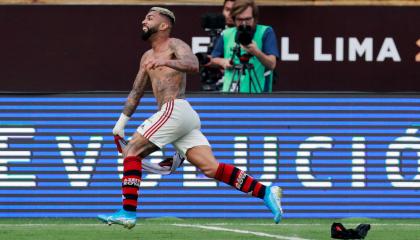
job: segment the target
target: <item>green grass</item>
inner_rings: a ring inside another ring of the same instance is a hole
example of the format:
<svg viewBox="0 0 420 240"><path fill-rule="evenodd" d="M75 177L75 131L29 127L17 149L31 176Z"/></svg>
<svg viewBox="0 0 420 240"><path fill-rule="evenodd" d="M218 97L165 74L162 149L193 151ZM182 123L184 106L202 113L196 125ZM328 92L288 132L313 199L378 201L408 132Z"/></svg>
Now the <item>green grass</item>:
<svg viewBox="0 0 420 240"><path fill-rule="evenodd" d="M256 220L246 219L185 219L169 218L147 219L139 219L136 227L129 231L117 225L108 226L100 223L95 219L61 219L0 219L0 240L79 240L129 240L133 239L146 240L150 239L193 240L220 240L224 239L233 240L283 239L300 238L316 240L330 239L330 227L333 222L342 222L346 228L354 228L361 223L371 223L371 228L366 239L371 240L409 240L420 239L420 219L393 220L377 219L285 219L278 226L267 219ZM255 232L269 235L259 236L249 233L228 231L228 229ZM217 230L197 228L197 226L222 228Z"/></svg>

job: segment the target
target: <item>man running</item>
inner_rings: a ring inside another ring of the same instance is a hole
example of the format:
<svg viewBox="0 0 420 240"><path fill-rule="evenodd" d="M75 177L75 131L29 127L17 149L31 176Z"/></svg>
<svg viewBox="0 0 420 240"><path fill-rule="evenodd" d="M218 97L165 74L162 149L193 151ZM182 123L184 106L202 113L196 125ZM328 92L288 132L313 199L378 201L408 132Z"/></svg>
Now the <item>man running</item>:
<svg viewBox="0 0 420 240"><path fill-rule="evenodd" d="M122 183L123 204L122 209L110 215L98 215L99 219L108 224L119 224L129 229L135 226L137 202L142 173L142 160L153 152L170 143L191 163L202 171L207 177L216 179L230 185L239 190L264 200L265 205L273 212L276 224L281 220L282 212L280 201L281 195L281 189L276 186L265 186L238 168L228 164L220 163L215 159L209 143L200 130L201 126L199 116L185 99L186 73L196 73L199 69L198 61L188 45L184 42L178 39L170 37L171 30L175 23L175 16L170 10L158 7L152 7L142 22L143 39L151 43L151 48L141 58L139 71L136 77L131 91L128 96L122 113L113 130L113 134L124 137L124 127L136 109L144 93L146 85L150 81L158 106L158 111L140 125L130 141L123 151L124 160L123 164L124 168Z"/></svg>

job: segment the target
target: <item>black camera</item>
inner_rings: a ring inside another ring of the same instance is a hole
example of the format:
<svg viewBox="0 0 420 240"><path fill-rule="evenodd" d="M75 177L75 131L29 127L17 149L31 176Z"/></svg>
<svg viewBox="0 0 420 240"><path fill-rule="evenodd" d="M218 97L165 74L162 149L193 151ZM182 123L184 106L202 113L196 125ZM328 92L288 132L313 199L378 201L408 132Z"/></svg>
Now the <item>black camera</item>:
<svg viewBox="0 0 420 240"><path fill-rule="evenodd" d="M245 46L246 46L253 42L252 41L254 35L254 31L252 30L251 26L247 25L239 25L241 26L237 27L236 43L239 43Z"/></svg>
<svg viewBox="0 0 420 240"><path fill-rule="evenodd" d="M200 65L205 65L210 62L210 58L208 54L203 52L200 52L195 54L197 57Z"/></svg>
<svg viewBox="0 0 420 240"><path fill-rule="evenodd" d="M204 30L209 32L214 31L218 32L217 31L221 32L225 27L225 19L223 15L224 14L216 13L205 13L201 18L201 26Z"/></svg>
<svg viewBox="0 0 420 240"><path fill-rule="evenodd" d="M214 91L219 90L220 86L219 81L223 76L223 74L219 68L206 67L205 65L210 62L210 55L213 50L217 37L219 37L221 32L225 29L225 19L222 13L205 13L201 18L201 25L202 29L208 33L210 37L210 41L207 52L201 52L194 54L197 56L200 66L200 76L202 85L201 89L205 91Z"/></svg>

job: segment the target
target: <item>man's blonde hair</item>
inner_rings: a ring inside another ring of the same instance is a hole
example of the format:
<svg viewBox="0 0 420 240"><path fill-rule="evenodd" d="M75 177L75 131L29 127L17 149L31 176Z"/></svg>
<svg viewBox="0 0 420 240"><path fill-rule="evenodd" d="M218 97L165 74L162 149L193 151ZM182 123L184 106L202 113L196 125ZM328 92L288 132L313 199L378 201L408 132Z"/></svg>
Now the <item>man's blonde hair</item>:
<svg viewBox="0 0 420 240"><path fill-rule="evenodd" d="M175 16L173 12L168 9L160 7L153 7L149 10L149 12L154 11L155 11L165 16L170 19L171 23L174 24L175 22Z"/></svg>

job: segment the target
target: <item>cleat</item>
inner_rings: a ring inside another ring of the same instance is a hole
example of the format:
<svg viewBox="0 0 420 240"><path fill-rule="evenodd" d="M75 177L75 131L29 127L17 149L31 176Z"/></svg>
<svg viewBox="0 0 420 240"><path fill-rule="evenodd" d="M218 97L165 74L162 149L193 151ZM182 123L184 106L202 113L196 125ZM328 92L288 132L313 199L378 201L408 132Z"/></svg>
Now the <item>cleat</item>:
<svg viewBox="0 0 420 240"><path fill-rule="evenodd" d="M270 186L272 187L267 187L266 190L264 198L264 202L267 207L271 210L274 215L274 222L277 224L281 221L283 212L281 205L282 190L280 187L276 186Z"/></svg>
<svg viewBox="0 0 420 240"><path fill-rule="evenodd" d="M98 215L97 218L101 221L109 225L110 226L115 223L121 225L125 228L129 229L133 228L136 224L136 213L134 212L124 211L126 210L122 209L110 215Z"/></svg>

